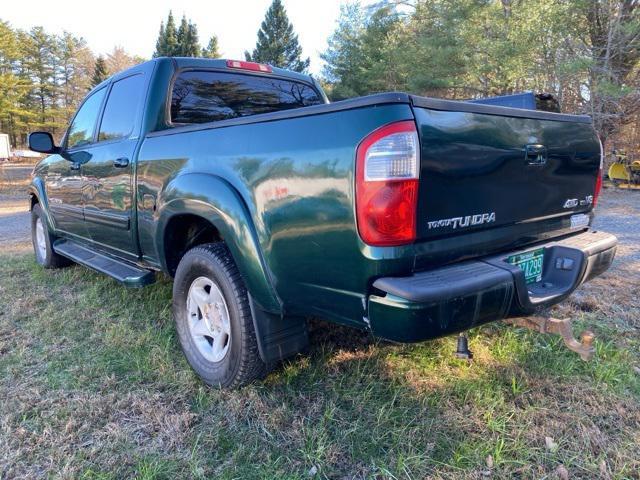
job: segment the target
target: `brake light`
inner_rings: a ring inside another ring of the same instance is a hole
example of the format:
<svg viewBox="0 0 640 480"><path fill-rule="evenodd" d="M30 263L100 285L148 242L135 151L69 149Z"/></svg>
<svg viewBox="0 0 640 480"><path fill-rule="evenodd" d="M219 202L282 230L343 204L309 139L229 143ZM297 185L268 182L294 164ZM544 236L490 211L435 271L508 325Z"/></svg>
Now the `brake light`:
<svg viewBox="0 0 640 480"><path fill-rule="evenodd" d="M600 165L596 180L593 199L593 207L595 207L597 203L602 187L603 181L604 154L603 145L599 138L600 150Z"/></svg>
<svg viewBox="0 0 640 480"><path fill-rule="evenodd" d="M233 68L253 71L257 71L267 73L272 73L272 69L270 65L253 62L242 61L232 60L227 60L226 64L228 68Z"/></svg>
<svg viewBox="0 0 640 480"><path fill-rule="evenodd" d="M402 121L379 128L362 140L356 151L356 217L359 235L366 244L374 246L396 246L410 243L416 240L416 217L420 155L418 135L413 121Z"/></svg>

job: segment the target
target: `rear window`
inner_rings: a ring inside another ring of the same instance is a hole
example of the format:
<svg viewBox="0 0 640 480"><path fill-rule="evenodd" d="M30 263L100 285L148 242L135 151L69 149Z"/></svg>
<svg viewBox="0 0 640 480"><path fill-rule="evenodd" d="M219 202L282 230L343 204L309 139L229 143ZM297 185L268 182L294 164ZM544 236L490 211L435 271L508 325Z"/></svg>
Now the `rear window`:
<svg viewBox="0 0 640 480"><path fill-rule="evenodd" d="M320 104L324 103L316 90L310 86L299 82L261 76L231 73L204 71L190 71L180 74L174 85L171 106L171 119L172 123L187 124L211 122Z"/></svg>

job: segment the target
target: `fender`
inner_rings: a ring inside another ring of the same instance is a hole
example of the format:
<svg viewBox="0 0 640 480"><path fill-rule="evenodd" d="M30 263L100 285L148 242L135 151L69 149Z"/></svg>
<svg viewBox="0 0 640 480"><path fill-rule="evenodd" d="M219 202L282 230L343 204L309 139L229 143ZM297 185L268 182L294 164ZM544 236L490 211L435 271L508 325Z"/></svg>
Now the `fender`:
<svg viewBox="0 0 640 480"><path fill-rule="evenodd" d="M277 294L260 247L252 218L240 194L227 181L215 175L196 173L186 173L171 180L159 196L158 207L158 227L155 234L155 242L158 253L164 252L164 234L166 226L172 217L183 214L197 215L207 220L216 227L229 249L246 284L251 297L263 310L283 315L282 303ZM164 255L159 255L162 269L168 271Z"/></svg>
<svg viewBox="0 0 640 480"><path fill-rule="evenodd" d="M48 200L45 191L45 186L43 181L40 177L34 176L31 181L28 187L28 191L29 195L35 197L40 205L45 217L46 222L50 232L55 232L55 226L54 221L49 209Z"/></svg>

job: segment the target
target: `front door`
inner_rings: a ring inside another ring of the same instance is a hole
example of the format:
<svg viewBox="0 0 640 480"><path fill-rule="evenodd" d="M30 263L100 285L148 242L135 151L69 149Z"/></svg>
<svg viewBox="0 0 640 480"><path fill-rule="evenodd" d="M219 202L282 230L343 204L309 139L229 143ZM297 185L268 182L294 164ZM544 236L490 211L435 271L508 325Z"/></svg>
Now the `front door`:
<svg viewBox="0 0 640 480"><path fill-rule="evenodd" d="M84 183L82 194L84 206L84 217L89 236L92 241L125 257L137 257L133 211L133 163L139 138L141 110L145 84L143 74L139 73L114 82L109 92L98 131L97 141L91 149L91 158L81 166Z"/></svg>
<svg viewBox="0 0 640 480"><path fill-rule="evenodd" d="M63 143L64 147L63 154L59 155L50 163L45 182L49 209L53 217L56 232L85 238L87 234L83 217L83 202L82 195L83 179L81 175L82 164L88 161L91 155L90 151L99 114L106 92L106 88L102 88L89 96L81 105L69 127Z"/></svg>

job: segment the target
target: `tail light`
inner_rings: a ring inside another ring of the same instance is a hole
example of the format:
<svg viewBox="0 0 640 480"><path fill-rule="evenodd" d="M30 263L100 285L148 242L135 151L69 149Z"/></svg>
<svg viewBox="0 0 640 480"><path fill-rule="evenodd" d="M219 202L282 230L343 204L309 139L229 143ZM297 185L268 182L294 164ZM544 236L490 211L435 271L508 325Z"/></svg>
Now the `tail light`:
<svg viewBox="0 0 640 480"><path fill-rule="evenodd" d="M604 154L604 151L602 142L599 138L600 150L600 165L595 185L593 200L593 205L595 208L602 188L603 180Z"/></svg>
<svg viewBox="0 0 640 480"><path fill-rule="evenodd" d="M234 60L227 60L226 64L228 68L233 68L246 70L255 71L266 73L272 73L272 69L270 65L253 62L242 61Z"/></svg>
<svg viewBox="0 0 640 480"><path fill-rule="evenodd" d="M384 126L374 131L363 140L358 147L356 157L356 216L359 234L366 244L374 246L393 246L411 243L416 240L416 217L420 155L418 135L413 121L403 121Z"/></svg>

